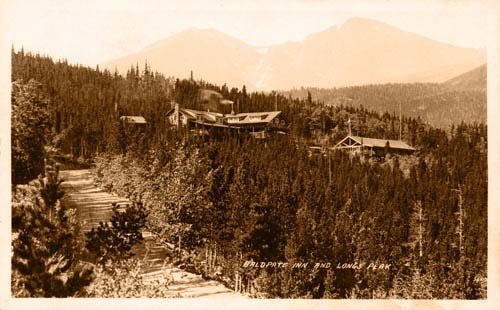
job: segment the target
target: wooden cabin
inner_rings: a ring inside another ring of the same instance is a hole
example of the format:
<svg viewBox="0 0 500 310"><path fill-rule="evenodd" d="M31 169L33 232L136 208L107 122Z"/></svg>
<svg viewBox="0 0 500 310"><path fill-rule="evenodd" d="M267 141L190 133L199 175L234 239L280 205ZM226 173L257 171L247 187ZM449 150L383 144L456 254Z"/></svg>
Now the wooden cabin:
<svg viewBox="0 0 500 310"><path fill-rule="evenodd" d="M334 149L345 150L355 152L359 152L368 153L372 155L380 156L384 156L387 152L391 153L402 154L410 154L417 150L405 142L401 140L379 139L348 135L348 136L344 138L334 146Z"/></svg>

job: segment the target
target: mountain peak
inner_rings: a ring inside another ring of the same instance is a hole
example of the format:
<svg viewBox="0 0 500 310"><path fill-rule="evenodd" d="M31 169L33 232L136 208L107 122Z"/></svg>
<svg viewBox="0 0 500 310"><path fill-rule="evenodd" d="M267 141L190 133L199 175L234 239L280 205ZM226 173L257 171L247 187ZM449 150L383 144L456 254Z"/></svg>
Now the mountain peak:
<svg viewBox="0 0 500 310"><path fill-rule="evenodd" d="M381 24L382 22L368 18L360 17L354 17L350 18L346 21L345 21L343 25L356 24L370 24L374 23Z"/></svg>
<svg viewBox="0 0 500 310"><path fill-rule="evenodd" d="M166 48L176 44L183 45L193 45L204 43L204 44L225 45L236 48L241 47L245 48L249 45L238 39L233 37L232 37L214 28L203 28L189 27L165 39L156 42L146 47L143 51L148 51Z"/></svg>
<svg viewBox="0 0 500 310"><path fill-rule="evenodd" d="M456 47L401 30L393 26L371 19L358 17L349 19L340 27L335 26L310 35L301 41L269 46L267 50L260 50L238 39L212 28L189 28L154 44L140 52L105 64L109 68L116 68L123 73L133 64L147 60L151 67L169 76L184 77L191 70L195 72L196 76L210 82L239 87L246 85L247 89L288 89L301 86L334 87L395 82L441 82L482 64L485 60L484 53L469 49Z"/></svg>
<svg viewBox="0 0 500 310"><path fill-rule="evenodd" d="M348 20L341 26L341 30L356 29L392 29L400 31L399 29L386 23L378 21L373 19L358 17L353 17Z"/></svg>

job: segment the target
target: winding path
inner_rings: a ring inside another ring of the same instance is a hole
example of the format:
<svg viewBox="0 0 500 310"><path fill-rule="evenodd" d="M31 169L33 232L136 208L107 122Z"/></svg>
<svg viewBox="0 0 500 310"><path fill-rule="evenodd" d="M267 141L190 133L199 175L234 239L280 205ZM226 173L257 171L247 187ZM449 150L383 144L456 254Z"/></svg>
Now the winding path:
<svg viewBox="0 0 500 310"><path fill-rule="evenodd" d="M168 285L172 297L245 298L245 296L234 292L217 281L204 279L199 275L187 272L172 265L169 259L169 249L157 243L147 232L144 236L144 241L133 249L137 257L144 261L148 266L144 271L143 276L146 281L164 281L166 273L172 281ZM111 203L115 203L123 208L130 204L129 200L104 191L95 185L89 170L62 170L60 174L64 181L60 186L65 192L62 202L65 206L76 209L77 216L84 232L98 226L100 221L105 221L109 219L112 213Z"/></svg>

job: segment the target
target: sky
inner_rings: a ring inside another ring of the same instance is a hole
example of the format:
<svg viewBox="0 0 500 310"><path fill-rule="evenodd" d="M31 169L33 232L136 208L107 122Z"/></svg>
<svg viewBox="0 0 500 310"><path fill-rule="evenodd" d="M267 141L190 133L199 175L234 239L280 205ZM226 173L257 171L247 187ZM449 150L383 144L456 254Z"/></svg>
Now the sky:
<svg viewBox="0 0 500 310"><path fill-rule="evenodd" d="M139 51L146 46L189 28L213 28L255 46L261 46L301 40L309 34L335 26L340 26L351 17L365 17L381 21L407 31L423 35L432 39L460 46L482 49L486 47L487 9L477 1L444 0L440 1L420 0L374 0L368 1L288 0L262 1L196 0L174 1L145 0L141 1L123 0L88 0L84 1L70 0L18 0L8 1L5 15L7 27L6 35L14 47L46 54L56 59L64 58L71 62L92 66Z"/></svg>

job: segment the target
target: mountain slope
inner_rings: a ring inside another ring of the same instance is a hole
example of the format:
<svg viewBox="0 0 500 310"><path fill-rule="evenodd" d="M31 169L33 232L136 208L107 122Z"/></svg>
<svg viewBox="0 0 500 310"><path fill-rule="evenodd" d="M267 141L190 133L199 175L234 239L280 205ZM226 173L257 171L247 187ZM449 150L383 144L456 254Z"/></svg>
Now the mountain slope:
<svg viewBox="0 0 500 310"><path fill-rule="evenodd" d="M250 46L238 40L212 29L190 29L149 46L140 52L126 57L105 63L104 66L112 70L116 67L120 73L124 73L135 63L144 64L145 60L152 69L170 76L183 77L188 77L191 70L193 70L196 78L200 78L215 83L221 84L228 82L233 85L253 84L250 77L240 72L245 71L251 71L259 56L257 52Z"/></svg>
<svg viewBox="0 0 500 310"><path fill-rule="evenodd" d="M449 81L459 81L452 86L450 82L440 83L411 83L383 84L336 88L305 88L295 89L282 93L286 96L289 95L293 97L305 99L309 92L314 100L335 106L347 106L358 107L362 106L367 109L383 113L398 114L400 105L403 115L421 119L435 127L444 128L459 124L463 121L467 123L486 123L487 107L486 79L480 84L466 83L471 80L459 76ZM476 73L479 71L474 69L471 73ZM471 75L463 75L467 77Z"/></svg>
<svg viewBox="0 0 500 310"><path fill-rule="evenodd" d="M272 68L265 83L268 87L283 89L304 86L327 87L385 83L390 82L442 82L456 75L471 69L482 63L483 57L480 52L469 49L461 48L441 43L374 21L356 18L348 21L340 28L331 28L325 31L309 36L299 44L288 44L272 47L268 55L268 66ZM280 78L286 75L286 79Z"/></svg>
<svg viewBox="0 0 500 310"><path fill-rule="evenodd" d="M480 51L445 44L414 34L402 31L386 24L369 19L353 18L340 27L335 27L310 35L301 42L289 42L268 47L267 53L258 53L256 48L214 30L203 30L191 29L159 42L138 53L104 64L109 69L117 68L122 74L132 65L147 61L153 69L170 76L187 77L190 70L194 70L195 77L219 84L226 83L231 86L241 87L244 83L248 89L288 89L301 86L324 87L332 87L393 82L442 82L482 64L485 60L484 54Z"/></svg>
<svg viewBox="0 0 500 310"><path fill-rule="evenodd" d="M486 90L487 84L487 65L485 64L476 68L446 81L445 84L461 89L467 89Z"/></svg>

